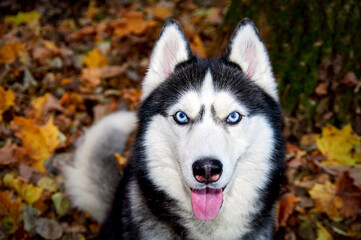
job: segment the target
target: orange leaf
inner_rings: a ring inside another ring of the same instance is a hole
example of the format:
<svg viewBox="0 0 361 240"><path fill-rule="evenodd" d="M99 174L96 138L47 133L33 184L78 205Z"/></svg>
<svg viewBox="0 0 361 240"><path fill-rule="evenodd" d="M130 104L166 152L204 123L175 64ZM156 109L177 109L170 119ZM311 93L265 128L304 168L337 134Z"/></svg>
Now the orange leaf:
<svg viewBox="0 0 361 240"><path fill-rule="evenodd" d="M0 85L0 121L2 121L2 114L12 106L16 103L14 101L15 99L15 95L11 90L5 91Z"/></svg>
<svg viewBox="0 0 361 240"><path fill-rule="evenodd" d="M16 136L22 140L22 145L21 149L25 150L26 154L32 159L31 165L35 168L45 173L45 169L43 163L47 158L51 156L56 148L60 142L58 138L58 129L53 123L53 117L48 121L46 125L38 127L32 120L21 117L15 117L11 124L13 129L17 130Z"/></svg>
<svg viewBox="0 0 361 240"><path fill-rule="evenodd" d="M107 65L107 60L106 56L103 56L98 49L95 48L86 55L84 57L85 62L88 67L103 67Z"/></svg>
<svg viewBox="0 0 361 240"><path fill-rule="evenodd" d="M191 43L192 52L193 50L200 58L204 58L206 57L206 53L204 45L199 35L197 33L195 36L194 34L193 41Z"/></svg>
<svg viewBox="0 0 361 240"><path fill-rule="evenodd" d="M81 77L80 79L83 84L88 87L96 87L100 85L101 81L100 76L101 74L99 69L95 67L90 67L82 69Z"/></svg>
<svg viewBox="0 0 361 240"><path fill-rule="evenodd" d="M112 22L112 27L114 28L114 32L116 36L121 37L130 34L134 34L139 35L143 33L144 33L148 26L148 22L144 20L144 15L142 12L134 11L131 11L124 13L124 17L118 20Z"/></svg>
<svg viewBox="0 0 361 240"><path fill-rule="evenodd" d="M163 19L168 18L171 16L172 12L172 10L170 8L162 6L156 6L154 9L153 13L155 18L159 19Z"/></svg>
<svg viewBox="0 0 361 240"><path fill-rule="evenodd" d="M298 197L291 193L292 194L288 194L284 199L279 202L279 213L278 217L279 221L279 226L283 226L283 227L287 226L287 221L290 215L292 214L295 203L301 200L302 199Z"/></svg>
<svg viewBox="0 0 361 240"><path fill-rule="evenodd" d="M5 63L10 64L14 62L15 62L16 59L20 57L20 51L26 51L26 48L24 44L20 44L16 42L13 42L9 43L4 43L0 50L0 63Z"/></svg>

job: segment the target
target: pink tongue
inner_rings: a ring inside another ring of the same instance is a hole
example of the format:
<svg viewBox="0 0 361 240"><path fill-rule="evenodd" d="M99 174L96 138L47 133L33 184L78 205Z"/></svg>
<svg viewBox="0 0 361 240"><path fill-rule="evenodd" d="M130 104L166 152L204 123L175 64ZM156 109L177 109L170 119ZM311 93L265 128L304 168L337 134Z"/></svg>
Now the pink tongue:
<svg viewBox="0 0 361 240"><path fill-rule="evenodd" d="M203 189L198 190L196 189L192 190L191 199L193 212L196 217L200 220L207 221L214 220L217 216L221 207L223 200L222 190L220 189L205 188Z"/></svg>

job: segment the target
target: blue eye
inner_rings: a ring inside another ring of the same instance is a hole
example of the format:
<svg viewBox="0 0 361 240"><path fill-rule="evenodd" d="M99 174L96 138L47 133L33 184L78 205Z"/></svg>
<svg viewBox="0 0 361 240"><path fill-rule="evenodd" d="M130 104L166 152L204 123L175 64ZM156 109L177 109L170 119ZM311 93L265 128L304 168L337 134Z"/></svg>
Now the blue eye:
<svg viewBox="0 0 361 240"><path fill-rule="evenodd" d="M227 123L231 124L235 124L239 122L242 118L242 116L237 112L233 112L229 114L226 120Z"/></svg>
<svg viewBox="0 0 361 240"><path fill-rule="evenodd" d="M189 120L187 116L184 112L180 111L178 111L173 117L173 118L178 124L183 125L187 123L188 123Z"/></svg>

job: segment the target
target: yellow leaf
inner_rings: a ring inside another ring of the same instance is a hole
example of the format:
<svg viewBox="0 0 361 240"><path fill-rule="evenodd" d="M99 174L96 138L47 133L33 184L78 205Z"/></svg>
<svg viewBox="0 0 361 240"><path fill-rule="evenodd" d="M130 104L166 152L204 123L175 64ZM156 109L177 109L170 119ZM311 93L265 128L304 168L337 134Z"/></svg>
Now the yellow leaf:
<svg viewBox="0 0 361 240"><path fill-rule="evenodd" d="M47 93L41 97L39 97L31 101L31 106L32 106L34 110L34 114L36 119L40 119L42 118L44 106L47 100L50 95L51 94Z"/></svg>
<svg viewBox="0 0 361 240"><path fill-rule="evenodd" d="M28 24L29 23L33 21L37 21L41 18L41 14L36 10L32 10L34 11L26 12L19 12L17 15L13 16L9 16L5 17L5 22L8 22L17 25L24 23Z"/></svg>
<svg viewBox="0 0 361 240"><path fill-rule="evenodd" d="M10 43L4 43L1 48L0 51L0 63L10 64L20 57L20 51L26 51L26 48L24 44L20 44L16 42L12 42Z"/></svg>
<svg viewBox="0 0 361 240"><path fill-rule="evenodd" d="M37 201L41 198L43 191L42 189L26 182L25 180L20 177L17 177L12 174L9 173L4 176L3 181L5 186L14 189L24 201L30 205L34 204Z"/></svg>
<svg viewBox="0 0 361 240"><path fill-rule="evenodd" d="M54 179L49 177L45 177L41 178L37 183L37 186L50 192L56 192L58 187Z"/></svg>
<svg viewBox="0 0 361 240"><path fill-rule="evenodd" d="M317 223L317 239L315 240L333 240L332 236L323 225L318 222Z"/></svg>
<svg viewBox="0 0 361 240"><path fill-rule="evenodd" d="M350 125L345 126L344 128L340 130L335 127L331 125L328 125L322 129L322 136L316 140L319 151L327 157L327 161L323 162L323 164L330 165L344 165L355 166L357 162L361 162L361 152L357 151L357 146L361 146L361 142L359 137L352 133L352 129Z"/></svg>
<svg viewBox="0 0 361 240"><path fill-rule="evenodd" d="M84 57L85 62L88 67L103 67L107 65L107 60L106 56L101 55L100 51L99 50L95 48L86 55Z"/></svg>
<svg viewBox="0 0 361 240"><path fill-rule="evenodd" d="M18 228L22 220L22 211L23 205L20 199L19 198L13 199L9 196L11 196L11 192L9 191L1 191L0 194L0 216L1 224L2 228L6 230L7 232L11 233L15 232Z"/></svg>
<svg viewBox="0 0 361 240"><path fill-rule="evenodd" d="M11 90L5 91L0 85L0 123L2 120L2 114L12 106L16 103L14 101L15 99L15 95Z"/></svg>
<svg viewBox="0 0 361 240"><path fill-rule="evenodd" d="M317 182L309 192L310 196L315 200L315 209L314 207L315 212L321 213L325 213L331 218L335 218L339 217L339 209L343 206L343 202L341 198L337 195L337 189L335 185L328 181L327 180L325 184L318 184Z"/></svg>
<svg viewBox="0 0 361 240"><path fill-rule="evenodd" d="M38 127L32 120L21 117L15 117L11 124L14 129L17 130L16 136L22 140L23 148L27 154L32 160L31 165L42 172L46 171L43 164L44 160L51 156L56 148L60 142L58 138L58 129L53 123L53 118L49 119L46 125Z"/></svg>

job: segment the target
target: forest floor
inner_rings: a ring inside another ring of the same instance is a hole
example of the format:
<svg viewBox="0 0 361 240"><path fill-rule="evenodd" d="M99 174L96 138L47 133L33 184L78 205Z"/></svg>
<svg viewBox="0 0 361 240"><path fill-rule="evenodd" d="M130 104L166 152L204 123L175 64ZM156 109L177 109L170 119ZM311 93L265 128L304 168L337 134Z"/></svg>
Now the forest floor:
<svg viewBox="0 0 361 240"><path fill-rule="evenodd" d="M209 56L217 41L218 32L227 9L227 4L213 6L211 1L196 5L193 1L163 2L150 1L134 4L111 1L101 5L93 1L78 1L70 7L68 3L60 3L56 6L47 0L22 5L20 1L3 0L0 4L0 239L86 239L95 237L101 226L87 214L72 208L65 191L61 171L62 165L72 161L75 140L83 133L84 129L108 114L120 109L136 110L140 100L140 84L147 68L152 47L166 18L175 17L184 28L192 49L201 58ZM326 124L320 133L309 133L287 144L286 164L287 168L277 207L276 239L361 239L361 141L348 124L341 129Z"/></svg>

